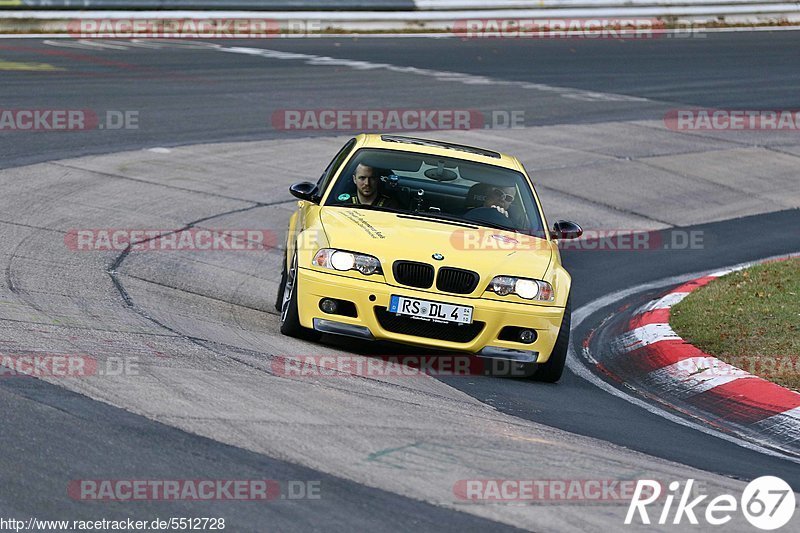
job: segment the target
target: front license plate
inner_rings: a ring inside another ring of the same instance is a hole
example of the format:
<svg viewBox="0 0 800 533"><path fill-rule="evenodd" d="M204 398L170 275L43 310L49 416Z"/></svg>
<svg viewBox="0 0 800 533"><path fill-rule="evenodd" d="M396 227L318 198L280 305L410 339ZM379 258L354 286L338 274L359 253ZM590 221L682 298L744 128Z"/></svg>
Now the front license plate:
<svg viewBox="0 0 800 533"><path fill-rule="evenodd" d="M468 324L472 324L472 316L473 308L468 306L461 306L404 297L396 295L391 295L390 304L388 311L399 315L403 315L430 321Z"/></svg>

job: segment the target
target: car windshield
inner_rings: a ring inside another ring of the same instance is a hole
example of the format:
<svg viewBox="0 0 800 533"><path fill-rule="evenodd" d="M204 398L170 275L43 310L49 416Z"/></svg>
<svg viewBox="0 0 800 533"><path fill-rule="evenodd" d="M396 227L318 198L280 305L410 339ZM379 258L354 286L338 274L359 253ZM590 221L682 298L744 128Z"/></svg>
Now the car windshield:
<svg viewBox="0 0 800 533"><path fill-rule="evenodd" d="M520 172L501 167L435 155L378 149L363 149L358 151L343 170L329 194L325 205L371 208L429 217L460 223L466 223L538 235L543 235L543 226L534 196L526 179Z"/></svg>

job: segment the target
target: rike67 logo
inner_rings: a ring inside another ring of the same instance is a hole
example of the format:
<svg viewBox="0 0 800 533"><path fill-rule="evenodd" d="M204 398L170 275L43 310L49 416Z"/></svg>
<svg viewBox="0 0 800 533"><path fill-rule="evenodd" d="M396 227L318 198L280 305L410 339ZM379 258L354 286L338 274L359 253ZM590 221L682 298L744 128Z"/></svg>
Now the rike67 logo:
<svg viewBox="0 0 800 533"><path fill-rule="evenodd" d="M761 530L771 531L780 528L789 523L795 511L795 495L788 483L778 477L770 476L763 476L751 481L745 488L739 501L730 494L719 495L706 502L707 495L694 496L693 491L694 479L689 479L681 489L681 482L673 481L668 485L669 493L662 495L662 486L659 482L651 480L638 480L624 523L629 525L638 521L642 524L648 525L654 522L660 525L672 524L676 525L681 524L684 518L692 525L699 525L698 514L708 525L719 526L724 525L732 520L734 513L740 511L751 525ZM652 521L647 507L657 502L651 510L657 512ZM705 504L704 513L699 512Z"/></svg>

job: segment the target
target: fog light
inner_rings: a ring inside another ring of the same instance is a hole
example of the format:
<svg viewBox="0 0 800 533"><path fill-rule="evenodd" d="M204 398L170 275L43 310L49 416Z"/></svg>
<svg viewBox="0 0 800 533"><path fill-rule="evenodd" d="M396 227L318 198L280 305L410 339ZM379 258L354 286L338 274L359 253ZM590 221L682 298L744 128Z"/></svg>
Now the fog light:
<svg viewBox="0 0 800 533"><path fill-rule="evenodd" d="M338 307L337 301L327 298L320 301L320 309L324 312L328 314L336 314Z"/></svg>
<svg viewBox="0 0 800 533"><path fill-rule="evenodd" d="M532 343L536 340L537 336L535 330L526 329L520 330L519 336L520 342L528 344Z"/></svg>

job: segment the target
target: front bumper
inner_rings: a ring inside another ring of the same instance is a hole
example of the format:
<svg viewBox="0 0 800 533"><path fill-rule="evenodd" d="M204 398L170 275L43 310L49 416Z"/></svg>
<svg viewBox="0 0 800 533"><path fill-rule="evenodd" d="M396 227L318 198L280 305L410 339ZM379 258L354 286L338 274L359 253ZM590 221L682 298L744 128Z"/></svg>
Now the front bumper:
<svg viewBox="0 0 800 533"><path fill-rule="evenodd" d="M557 338L564 311L559 307L462 297L429 290L391 286L382 281L374 281L343 276L307 268L298 268L298 311L301 324L305 327L328 333L371 339L386 340L424 347L469 352L485 357L529 363L543 363L548 360ZM473 325L466 329L462 326L443 326L446 330L437 330L438 326L418 321L408 322L386 312L392 294L427 300L474 307ZM354 302L357 312L357 318L322 312L319 304L324 297ZM498 339L503 326L517 326L536 330L537 339L529 344ZM446 340L432 337L444 331Z"/></svg>

